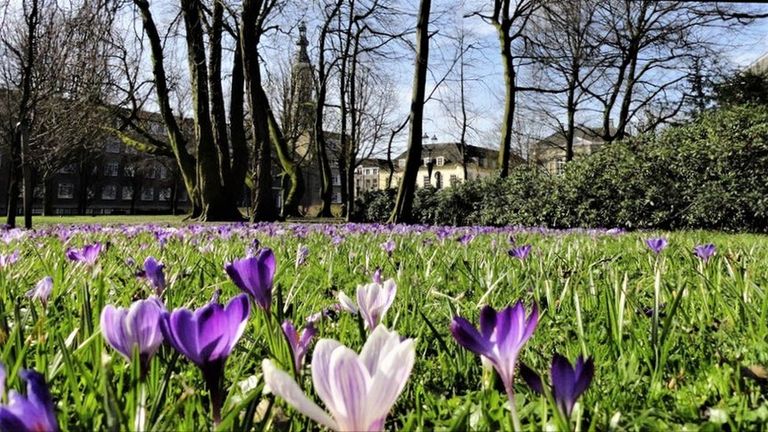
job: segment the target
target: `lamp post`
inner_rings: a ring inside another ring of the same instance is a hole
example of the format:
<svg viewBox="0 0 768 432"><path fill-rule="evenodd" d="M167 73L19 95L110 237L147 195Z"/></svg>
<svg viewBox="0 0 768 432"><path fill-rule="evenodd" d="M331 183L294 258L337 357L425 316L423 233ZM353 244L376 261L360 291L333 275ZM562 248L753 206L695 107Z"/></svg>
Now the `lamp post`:
<svg viewBox="0 0 768 432"><path fill-rule="evenodd" d="M425 148L427 155L427 159L428 159L426 164L428 173L428 184L432 185L431 184L431 178L435 163L434 159L432 157L432 152L433 148L429 147ZM425 133L421 138L425 141L430 139L428 134ZM433 144L435 144L437 140L436 135L433 135L431 139Z"/></svg>

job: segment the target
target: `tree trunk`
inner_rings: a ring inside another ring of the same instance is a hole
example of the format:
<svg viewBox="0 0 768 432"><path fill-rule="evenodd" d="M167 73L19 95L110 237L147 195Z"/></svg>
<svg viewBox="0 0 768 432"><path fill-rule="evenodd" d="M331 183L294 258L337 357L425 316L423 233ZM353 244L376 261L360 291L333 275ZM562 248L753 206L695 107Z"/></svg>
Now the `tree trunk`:
<svg viewBox="0 0 768 432"><path fill-rule="evenodd" d="M16 217L18 210L18 196L20 192L20 188L19 183L21 179L21 174L20 169L21 165L20 144L17 134L14 134L11 151L8 190L8 198L6 220L6 225L14 229L16 225Z"/></svg>
<svg viewBox="0 0 768 432"><path fill-rule="evenodd" d="M274 144L278 158L288 180L288 188L281 211L281 218L293 217L300 216L299 209L299 203L304 191L304 186L302 173L300 167L293 162L288 146L273 112L269 109L268 114L270 141ZM266 96L262 88L261 95L266 102Z"/></svg>
<svg viewBox="0 0 768 432"><path fill-rule="evenodd" d="M173 152L181 174L192 208L190 217L196 218L202 214L201 198L198 190L194 157L187 152L186 141L179 127L170 104L170 97L164 65L164 57L162 41L149 8L148 0L134 0L134 4L140 9L144 30L150 45L152 56L152 68L160 113L165 124L170 148Z"/></svg>
<svg viewBox="0 0 768 432"><path fill-rule="evenodd" d="M24 222L24 226L27 230L32 228L32 212L34 196L34 190L32 170L31 160L30 162L28 127L27 120L23 119L19 125L19 129L18 133L21 141L21 157L23 180L23 200Z"/></svg>
<svg viewBox="0 0 768 432"><path fill-rule="evenodd" d="M413 88L410 116L409 144L405 170L399 189L395 206L389 222L394 223L411 223L414 219L412 213L413 201L415 194L417 176L421 162L422 142L422 124L426 82L429 54L429 37L428 30L431 5L431 0L421 0L416 35L417 42L416 47L416 59L414 71Z"/></svg>
<svg viewBox="0 0 768 432"><path fill-rule="evenodd" d="M508 176L510 163L512 131L514 126L514 118L516 99L516 73L511 50L511 39L509 35L509 21L503 21L501 25L497 25L497 31L500 43L505 85L505 102L502 127L502 134L499 152L498 161L500 169L499 175L503 178Z"/></svg>
<svg viewBox="0 0 768 432"><path fill-rule="evenodd" d="M252 221L272 221L278 218L272 193L271 152L268 115L260 97L261 85L258 51L259 36L257 30L259 0L243 0L240 42L240 48L242 52L245 80L247 84L247 90L251 121L252 134L255 141L255 150L256 182L253 203Z"/></svg>
<svg viewBox="0 0 768 432"><path fill-rule="evenodd" d="M197 159L196 173L200 195L201 213L197 219L201 221L235 221L242 220L242 216L230 196L225 190L222 177L220 173L219 156L215 141L209 103L208 80L208 70L206 62L205 44L203 34L203 18L199 0L182 0L182 11L185 23L188 58L188 63L192 93Z"/></svg>
<svg viewBox="0 0 768 432"><path fill-rule="evenodd" d="M317 102L316 107L314 129L314 138L321 181L321 186L320 195L322 202L322 206L318 216L321 217L331 217L332 213L331 209L333 188L332 181L332 171L330 162L327 151L327 145L323 129L324 121L325 104L327 93L327 66L325 63L325 53L326 39L331 22L338 13L340 9L342 1L339 0L324 23L319 36L319 54L318 69L317 92L316 96Z"/></svg>
<svg viewBox="0 0 768 432"><path fill-rule="evenodd" d="M43 216L53 216L53 198L54 184L52 179L50 175L46 175L46 176L43 182Z"/></svg>

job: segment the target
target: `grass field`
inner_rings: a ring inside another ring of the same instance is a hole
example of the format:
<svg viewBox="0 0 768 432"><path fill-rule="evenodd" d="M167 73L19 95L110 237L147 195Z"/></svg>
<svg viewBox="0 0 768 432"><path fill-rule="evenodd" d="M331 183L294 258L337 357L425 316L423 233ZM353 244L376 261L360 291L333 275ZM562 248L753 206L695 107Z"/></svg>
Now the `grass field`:
<svg viewBox="0 0 768 432"><path fill-rule="evenodd" d="M161 228L149 225L64 227L49 225L34 233L11 231L0 234L0 256L19 251L19 260L0 268L0 357L8 373L6 388L23 388L17 372L29 367L42 373L50 388L61 430L127 430L139 425L148 430L204 430L213 428L205 382L194 364L165 343L151 359L144 381L138 362L129 362L104 341L99 317L106 305L126 306L153 293L147 280L135 276L149 255L163 262L167 286L161 297L166 309L202 307L220 289L220 302L228 302L241 292L224 271L224 264L247 255L257 245L275 251L276 271L269 313L253 305L247 326L226 362L223 383L226 393L219 430L302 430L319 427L273 394L263 394L262 360L270 357L280 369L291 371L291 353L278 325L289 317L299 327L313 314L326 310L303 366L297 380L310 399L323 406L311 379L312 350L318 339L335 339L358 353L369 335L355 315L337 307L339 291L353 298L358 285L370 283L376 269L397 284L396 296L381 322L404 337L415 338L415 362L410 377L383 425L388 430L510 430L510 405L500 379L484 368L479 357L456 343L449 328L456 314L477 325L481 305L488 304L500 309L521 300L528 311L536 303L540 313L538 326L517 358L548 379L550 359L558 352L572 361L580 354L592 358L595 366L594 379L575 407L570 422L557 423L556 406L534 392L518 375L514 382L515 403L523 430L539 430L548 426L581 430L763 429L768 421L768 294L768 239L762 236L698 232L678 233L552 232L510 229L439 229L350 225L242 225L211 226L183 225ZM92 266L68 260L66 250L97 242L109 245ZM46 275L55 282L46 306L24 295ZM706 262L691 251L703 243L714 243L717 253ZM670 245L657 255L644 242L651 237L666 237ZM509 249L531 244L531 254L523 259L510 257ZM142 219L146 222L171 223L170 219ZM89 220L61 219L63 225Z"/></svg>

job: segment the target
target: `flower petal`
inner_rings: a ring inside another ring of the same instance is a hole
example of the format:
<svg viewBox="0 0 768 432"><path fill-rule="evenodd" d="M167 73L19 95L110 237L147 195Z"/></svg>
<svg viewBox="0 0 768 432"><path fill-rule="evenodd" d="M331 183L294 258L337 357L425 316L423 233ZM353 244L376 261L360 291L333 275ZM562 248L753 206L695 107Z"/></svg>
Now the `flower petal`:
<svg viewBox="0 0 768 432"><path fill-rule="evenodd" d="M408 380L415 361L414 339L407 339L383 356L373 377L368 396L367 404L370 418L374 419L385 418L402 392Z"/></svg>
<svg viewBox="0 0 768 432"><path fill-rule="evenodd" d="M336 408L335 401L330 383L330 364L332 352L341 346L339 342L329 339L321 339L316 345L312 356L311 371L313 384L315 391L332 415L336 418L338 412Z"/></svg>
<svg viewBox="0 0 768 432"><path fill-rule="evenodd" d="M475 354L490 356L490 344L488 340L484 339L474 326L470 322L463 318L458 316L453 318L450 326L450 330L457 343Z"/></svg>
<svg viewBox="0 0 768 432"><path fill-rule="evenodd" d="M367 397L371 382L371 376L354 351L344 346L339 346L331 355L329 381L338 414L335 419L342 430L366 430L368 426L368 414Z"/></svg>
<svg viewBox="0 0 768 432"><path fill-rule="evenodd" d="M338 430L339 428L336 422L321 408L307 397L301 390L297 383L286 373L275 367L271 360L265 359L262 363L262 368L265 381L273 393L283 399L297 410L321 425L333 430Z"/></svg>

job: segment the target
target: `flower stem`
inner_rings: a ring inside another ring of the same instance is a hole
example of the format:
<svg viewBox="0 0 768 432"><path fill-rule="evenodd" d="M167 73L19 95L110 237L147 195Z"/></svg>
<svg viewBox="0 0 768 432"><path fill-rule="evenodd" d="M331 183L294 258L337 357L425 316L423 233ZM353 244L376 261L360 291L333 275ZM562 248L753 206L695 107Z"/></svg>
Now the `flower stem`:
<svg viewBox="0 0 768 432"><path fill-rule="evenodd" d="M146 426L147 408L147 386L145 380L141 379L137 384L138 400L134 417L134 431L141 432L147 430Z"/></svg>
<svg viewBox="0 0 768 432"><path fill-rule="evenodd" d="M214 426L218 426L221 421L221 410L224 400L224 392L222 386L224 365L223 361L219 360L201 368L206 385L209 391L211 409Z"/></svg>
<svg viewBox="0 0 768 432"><path fill-rule="evenodd" d="M510 406L511 418L513 430L516 432L520 432L522 429L521 423L517 412L514 391L511 386L507 386L506 391L509 400Z"/></svg>

